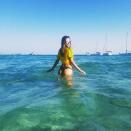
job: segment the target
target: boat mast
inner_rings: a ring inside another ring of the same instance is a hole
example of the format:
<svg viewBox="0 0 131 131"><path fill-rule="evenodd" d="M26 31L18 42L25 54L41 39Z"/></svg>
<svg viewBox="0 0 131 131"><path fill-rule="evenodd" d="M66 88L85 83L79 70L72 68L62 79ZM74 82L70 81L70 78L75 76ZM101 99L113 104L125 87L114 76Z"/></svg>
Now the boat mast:
<svg viewBox="0 0 131 131"><path fill-rule="evenodd" d="M126 34L126 55L128 51L127 48L127 43L128 35L128 31Z"/></svg>
<svg viewBox="0 0 131 131"><path fill-rule="evenodd" d="M104 49L103 47L104 52L107 52L107 33L105 33L105 40Z"/></svg>

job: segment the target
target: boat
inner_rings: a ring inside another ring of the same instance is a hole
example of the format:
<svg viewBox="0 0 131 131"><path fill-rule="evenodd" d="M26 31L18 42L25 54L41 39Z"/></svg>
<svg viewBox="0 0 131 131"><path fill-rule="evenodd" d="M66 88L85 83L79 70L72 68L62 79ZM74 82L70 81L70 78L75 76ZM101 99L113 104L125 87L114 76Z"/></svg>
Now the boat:
<svg viewBox="0 0 131 131"><path fill-rule="evenodd" d="M125 42L126 46L125 53L119 53L119 55L126 56L131 56L131 51L128 51L128 32L126 33Z"/></svg>
<svg viewBox="0 0 131 131"><path fill-rule="evenodd" d="M102 54L104 56L111 56L112 55L112 51L107 51Z"/></svg>
<svg viewBox="0 0 131 131"><path fill-rule="evenodd" d="M126 52L128 53L119 53L119 55L126 56L131 56L131 52Z"/></svg>
<svg viewBox="0 0 131 131"><path fill-rule="evenodd" d="M101 55L106 56L111 56L112 55L112 51L108 50L107 49L107 42L108 44L107 34L105 34L105 42L104 46L103 50L104 48L104 53Z"/></svg>
<svg viewBox="0 0 131 131"><path fill-rule="evenodd" d="M92 54L90 55L92 56L101 56L102 55L101 52L96 52Z"/></svg>

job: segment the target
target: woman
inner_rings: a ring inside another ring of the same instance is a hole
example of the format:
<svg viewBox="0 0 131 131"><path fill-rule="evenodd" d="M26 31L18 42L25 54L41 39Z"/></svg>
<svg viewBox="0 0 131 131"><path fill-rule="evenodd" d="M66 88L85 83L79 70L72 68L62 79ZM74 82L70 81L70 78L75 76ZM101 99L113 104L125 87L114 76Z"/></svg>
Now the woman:
<svg viewBox="0 0 131 131"><path fill-rule="evenodd" d="M58 53L57 58L53 66L49 71L48 69L48 72L53 71L56 66L59 62L59 59L62 63L62 64L58 72L58 74L62 75L60 76L67 78L65 79L69 81L72 80L72 76L73 72L72 70L72 66L76 68L79 72L85 75L86 74L83 70L78 67L74 60L74 56L71 46L71 40L69 36L63 36L61 42L61 48L60 48Z"/></svg>

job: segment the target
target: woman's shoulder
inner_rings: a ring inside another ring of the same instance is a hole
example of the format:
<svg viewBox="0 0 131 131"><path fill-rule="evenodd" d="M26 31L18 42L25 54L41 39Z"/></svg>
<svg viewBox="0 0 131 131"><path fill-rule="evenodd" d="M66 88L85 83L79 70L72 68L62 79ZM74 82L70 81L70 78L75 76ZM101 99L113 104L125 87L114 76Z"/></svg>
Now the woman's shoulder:
<svg viewBox="0 0 131 131"><path fill-rule="evenodd" d="M74 55L73 49L72 48L68 48L67 51L67 53L69 57L73 57Z"/></svg>
<svg viewBox="0 0 131 131"><path fill-rule="evenodd" d="M73 49L71 48L69 48L68 51L73 54L74 54Z"/></svg>
<svg viewBox="0 0 131 131"><path fill-rule="evenodd" d="M66 48L66 51L72 51L74 50L70 47L71 48Z"/></svg>
<svg viewBox="0 0 131 131"><path fill-rule="evenodd" d="M73 48L70 47L69 50L73 52Z"/></svg>
<svg viewBox="0 0 131 131"><path fill-rule="evenodd" d="M61 48L60 48L58 52L59 57L60 56L63 56L64 54Z"/></svg>

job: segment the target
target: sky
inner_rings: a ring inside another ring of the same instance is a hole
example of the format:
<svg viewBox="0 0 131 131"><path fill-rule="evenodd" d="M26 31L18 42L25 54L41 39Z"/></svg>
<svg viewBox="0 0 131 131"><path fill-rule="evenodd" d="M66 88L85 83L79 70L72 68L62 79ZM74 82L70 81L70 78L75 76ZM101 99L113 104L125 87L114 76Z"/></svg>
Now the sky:
<svg viewBox="0 0 131 131"><path fill-rule="evenodd" d="M93 53L94 52L99 51L103 52L107 50L111 50L115 53L121 52L125 52L126 44L127 39L127 43L128 51L131 51L131 0L0 0L0 54L21 53L29 53L33 52L37 54L57 54L59 49L62 36L67 35L71 36L72 43L72 47L74 50L75 54L84 54L87 52ZM128 36L126 35L128 31Z"/></svg>

